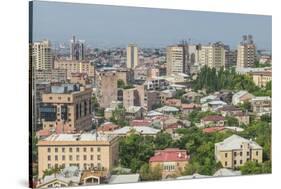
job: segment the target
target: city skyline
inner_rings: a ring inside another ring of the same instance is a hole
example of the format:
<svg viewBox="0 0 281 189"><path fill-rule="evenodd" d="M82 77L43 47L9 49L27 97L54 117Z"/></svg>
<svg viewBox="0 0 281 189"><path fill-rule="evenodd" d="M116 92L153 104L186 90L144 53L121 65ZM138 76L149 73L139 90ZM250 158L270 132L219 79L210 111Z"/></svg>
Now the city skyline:
<svg viewBox="0 0 281 189"><path fill-rule="evenodd" d="M271 30L272 20L271 16L224 13L220 13L197 11L161 9L148 8L126 7L99 5L67 3L36 1L34 6L33 39L35 41L44 39L48 39L55 43L62 43L69 42L72 36L74 35L81 39L85 40L87 45L94 48L126 47L130 43L135 43L140 47L144 48L149 47L155 48L177 43L182 40L190 40L191 43L200 43L205 44L212 42L221 41L235 49L241 40L241 36L245 34L252 34L258 49L262 49L271 50L272 41L271 43L272 34ZM51 29L56 27L56 30Z"/></svg>

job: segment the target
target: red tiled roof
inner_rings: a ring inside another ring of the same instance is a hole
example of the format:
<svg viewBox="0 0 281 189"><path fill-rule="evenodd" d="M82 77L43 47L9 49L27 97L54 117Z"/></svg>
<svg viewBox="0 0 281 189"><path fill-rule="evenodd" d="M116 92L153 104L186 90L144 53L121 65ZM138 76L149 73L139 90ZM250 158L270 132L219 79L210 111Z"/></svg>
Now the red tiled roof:
<svg viewBox="0 0 281 189"><path fill-rule="evenodd" d="M205 133L211 133L224 130L224 127L211 127L209 128L204 128L203 131Z"/></svg>
<svg viewBox="0 0 281 189"><path fill-rule="evenodd" d="M130 125L135 126L149 126L150 125L152 121L147 119L142 119L144 120L132 120L130 123Z"/></svg>
<svg viewBox="0 0 281 189"><path fill-rule="evenodd" d="M150 162L161 162L178 161L188 161L189 157L186 150L181 150L177 148L167 148L163 150L157 150L154 155L155 156L150 157L149 163Z"/></svg>
<svg viewBox="0 0 281 189"><path fill-rule="evenodd" d="M39 137L46 137L50 135L52 133L50 131L46 129L42 129L42 130L37 131L36 135Z"/></svg>
<svg viewBox="0 0 281 189"><path fill-rule="evenodd" d="M211 115L207 116L201 119L204 121L219 121L224 120L224 117L219 115Z"/></svg>
<svg viewBox="0 0 281 189"><path fill-rule="evenodd" d="M98 128L97 130L100 131L111 131L115 130L119 128L119 126L110 122L106 122L108 123L105 123L99 127Z"/></svg>

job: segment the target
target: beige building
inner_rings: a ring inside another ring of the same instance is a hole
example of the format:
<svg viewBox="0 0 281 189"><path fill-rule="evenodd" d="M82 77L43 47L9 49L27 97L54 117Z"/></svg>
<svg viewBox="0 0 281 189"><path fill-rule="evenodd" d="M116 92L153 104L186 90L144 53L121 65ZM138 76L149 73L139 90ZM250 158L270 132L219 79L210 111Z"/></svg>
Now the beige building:
<svg viewBox="0 0 281 189"><path fill-rule="evenodd" d="M240 68L249 67L253 67L255 63L256 57L256 47L254 43L253 44L252 36L250 35L246 36L243 36L243 41L238 45L237 50L237 67Z"/></svg>
<svg viewBox="0 0 281 189"><path fill-rule="evenodd" d="M67 84L59 86L52 86L50 93L46 93L42 95L42 104L40 108L40 117L43 125L43 129L47 129L56 128L57 125L62 124L70 128L78 130L90 129L92 126L92 106L91 102L92 90L91 88L79 87L79 85Z"/></svg>
<svg viewBox="0 0 281 189"><path fill-rule="evenodd" d="M117 76L116 71L109 71L101 70L96 72L96 78L95 76L96 86L97 89L96 94L97 100L101 108L106 108L110 107L111 102L117 100Z"/></svg>
<svg viewBox="0 0 281 189"><path fill-rule="evenodd" d="M272 80L272 72L270 71L265 71L263 72L252 72L251 74L254 82L257 86L261 87L265 87L268 82Z"/></svg>
<svg viewBox="0 0 281 189"><path fill-rule="evenodd" d="M138 90L136 88L133 88L129 89L123 89L123 105L125 109L127 109L132 106L140 106L140 99L141 101L140 96Z"/></svg>
<svg viewBox="0 0 281 189"><path fill-rule="evenodd" d="M232 136L228 138L221 142L215 144L215 157L217 162L221 162L222 166L226 168L231 168L231 169L242 166L248 161L255 161L259 163L262 163L263 159L263 154L262 156L263 151L262 147L255 142L251 140L248 140L237 135L232 135Z"/></svg>
<svg viewBox="0 0 281 189"><path fill-rule="evenodd" d="M270 115L272 110L272 102L270 97L268 96L261 96L257 97L254 97L251 101L252 111L256 114L260 116L266 114Z"/></svg>
<svg viewBox="0 0 281 189"><path fill-rule="evenodd" d="M46 40L45 40L38 42L34 42L32 46L32 64L33 64L35 69L38 70L43 70L47 69L49 70L53 68L53 58L50 41Z"/></svg>
<svg viewBox="0 0 281 189"><path fill-rule="evenodd" d="M134 44L129 44L127 47L127 68L134 69L139 63L138 51L138 47Z"/></svg>
<svg viewBox="0 0 281 189"><path fill-rule="evenodd" d="M70 78L72 73L85 73L90 77L94 77L95 70L94 65L91 64L90 61L84 61L86 60L81 61L77 60L55 60L54 64L54 68L57 69L63 69L67 71L67 78Z"/></svg>
<svg viewBox="0 0 281 189"><path fill-rule="evenodd" d="M177 148L167 148L163 150L156 150L154 156L150 157L149 162L150 168L154 168L158 166L161 168L162 172L162 178L167 178L176 176L180 176L182 172L183 172L185 167L188 163L189 159L189 157L186 150L181 150Z"/></svg>
<svg viewBox="0 0 281 189"><path fill-rule="evenodd" d="M37 145L38 147L38 174L39 178L43 178L43 171L51 168L58 167L63 166L61 167L78 166L81 170L90 169L94 169L110 171L115 164L116 166L118 159L118 137L114 136L111 136L99 133L85 133L81 134L54 134L43 140L40 140Z"/></svg>
<svg viewBox="0 0 281 189"><path fill-rule="evenodd" d="M184 50L182 46L174 45L175 46L171 46L167 47L166 51L167 67L167 75L171 75L177 73L184 73Z"/></svg>
<svg viewBox="0 0 281 189"><path fill-rule="evenodd" d="M44 70L36 70L35 75L35 81L38 82L63 82L63 83L67 81L67 75L66 70L62 69L46 69Z"/></svg>
<svg viewBox="0 0 281 189"><path fill-rule="evenodd" d="M225 66L225 52L224 45L220 43L213 43L215 44L203 45L202 45L200 50L199 51L199 63L201 66L205 66L205 65L211 68L214 68L218 70L218 69L226 67Z"/></svg>

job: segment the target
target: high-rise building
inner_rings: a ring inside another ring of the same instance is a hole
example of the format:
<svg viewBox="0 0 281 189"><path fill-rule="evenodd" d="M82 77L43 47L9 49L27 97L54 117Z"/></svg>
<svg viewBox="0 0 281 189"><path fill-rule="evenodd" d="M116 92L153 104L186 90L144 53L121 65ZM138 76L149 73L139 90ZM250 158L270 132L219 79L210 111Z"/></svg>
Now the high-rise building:
<svg viewBox="0 0 281 189"><path fill-rule="evenodd" d="M112 101L116 101L117 99L117 75L116 71L109 70L105 70L101 69L102 70L97 70L95 81L96 81L96 97L100 107L105 108L109 108L111 104Z"/></svg>
<svg viewBox="0 0 281 189"><path fill-rule="evenodd" d="M226 45L225 48L225 66L226 68L230 68L236 66L237 60L237 50L231 50L229 46Z"/></svg>
<svg viewBox="0 0 281 189"><path fill-rule="evenodd" d="M238 44L237 53L237 67L243 68L244 67L253 67L255 63L256 57L256 47L253 41L253 37L250 35L246 36L245 34L243 37L242 43L241 41L239 45Z"/></svg>
<svg viewBox="0 0 281 189"><path fill-rule="evenodd" d="M74 35L71 41L70 39L70 59L73 60L84 60L85 58L85 45L83 40L77 40L75 36Z"/></svg>
<svg viewBox="0 0 281 189"><path fill-rule="evenodd" d="M129 44L127 47L127 68L133 69L138 65L139 61L138 52L138 48L137 46L133 44Z"/></svg>
<svg viewBox="0 0 281 189"><path fill-rule="evenodd" d="M167 53L166 57L167 61L167 75L169 75L177 73L183 73L185 72L184 59L184 50L183 46L174 45L172 46L167 47L166 51Z"/></svg>
<svg viewBox="0 0 281 189"><path fill-rule="evenodd" d="M199 63L201 66L205 66L205 65L211 68L214 68L218 70L218 69L226 67L225 66L225 51L224 46L222 43L219 42L215 43L206 45L202 45L200 50L199 53Z"/></svg>
<svg viewBox="0 0 281 189"><path fill-rule="evenodd" d="M53 65L53 58L50 41L46 40L45 40L38 42L34 42L32 45L32 64L36 70L41 70L52 69Z"/></svg>

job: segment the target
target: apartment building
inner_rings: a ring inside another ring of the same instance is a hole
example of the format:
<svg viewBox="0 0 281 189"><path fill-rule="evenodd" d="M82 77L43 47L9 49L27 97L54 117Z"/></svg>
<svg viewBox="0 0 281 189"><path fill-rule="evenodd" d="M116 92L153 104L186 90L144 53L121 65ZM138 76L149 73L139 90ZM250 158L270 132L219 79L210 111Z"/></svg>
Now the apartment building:
<svg viewBox="0 0 281 189"><path fill-rule="evenodd" d="M57 125L62 124L77 131L87 129L91 129L92 125L92 105L91 101L92 93L92 89L90 88L81 87L76 84L64 84L57 86L52 86L49 93L42 94L42 103L40 109L40 118L42 122L43 129L47 129L56 128Z"/></svg>
<svg viewBox="0 0 281 189"><path fill-rule="evenodd" d="M270 71L264 71L262 72L252 72L251 74L254 82L257 86L261 87L265 87L268 82L272 80L272 72Z"/></svg>
<svg viewBox="0 0 281 189"><path fill-rule="evenodd" d="M205 66L205 65L211 68L214 68L218 70L221 68L225 68L225 49L223 44L219 42L215 43L206 45L202 45L200 50L199 51L199 63L201 66Z"/></svg>
<svg viewBox="0 0 281 189"><path fill-rule="evenodd" d="M254 141L243 138L237 135L232 135L223 141L215 144L215 155L216 161L221 163L223 167L228 168L234 169L234 168L242 166L248 161L255 161L259 163L262 163L263 159L263 149L260 145L255 142Z"/></svg>
<svg viewBox="0 0 281 189"><path fill-rule="evenodd" d="M255 114L259 115L259 116L267 114L268 115L270 115L272 110L272 102L270 97L268 96L258 96L260 97L255 97L251 100L251 104L252 110Z"/></svg>
<svg viewBox="0 0 281 189"><path fill-rule="evenodd" d="M135 44L129 44L127 47L127 64L126 62L127 68L132 69L134 69L139 63L138 48Z"/></svg>
<svg viewBox="0 0 281 189"><path fill-rule="evenodd" d="M184 73L185 71L184 58L185 60L184 49L182 46L176 45L171 46L167 47L166 52L167 70L167 75L171 75L177 73Z"/></svg>
<svg viewBox="0 0 281 189"><path fill-rule="evenodd" d="M115 136L110 136L102 133L90 132L91 133L69 134L54 134L38 142L38 177L42 179L44 170L56 167L61 167L77 166L81 170L86 170L90 169L97 170L103 170L109 172L118 162L118 150L119 146L118 142L119 138Z"/></svg>
<svg viewBox="0 0 281 189"><path fill-rule="evenodd" d="M43 70L36 70L36 72L34 72L35 81L38 82L61 82L63 83L67 81L67 73L65 69L45 69Z"/></svg>
<svg viewBox="0 0 281 189"><path fill-rule="evenodd" d="M49 70L53 68L53 58L50 41L46 40L42 40L44 41L34 42L32 45L32 65L34 66L35 70L43 70L47 69Z"/></svg>
<svg viewBox="0 0 281 189"><path fill-rule="evenodd" d="M67 77L68 79L71 78L71 74L74 73L84 73L88 75L90 77L94 77L95 70L94 66L90 61L82 60L55 60L54 64L54 68L57 69L62 69L67 71Z"/></svg>
<svg viewBox="0 0 281 189"><path fill-rule="evenodd" d="M95 80L96 82L96 94L97 100L101 108L109 108L112 101L116 101L117 99L117 75L116 71L108 70L100 70L96 72Z"/></svg>
<svg viewBox="0 0 281 189"><path fill-rule="evenodd" d="M150 157L149 162L150 168L154 168L158 166L162 169L162 178L168 178L171 176L180 176L185 167L188 163L189 159L189 157L186 150L181 150L177 148L167 148L163 150L156 150L154 156Z"/></svg>
<svg viewBox="0 0 281 189"><path fill-rule="evenodd" d="M255 63L256 57L256 47L253 41L253 39L251 35L246 36L245 34L243 37L242 43L241 41L237 48L237 67L241 68L248 67L253 67Z"/></svg>

